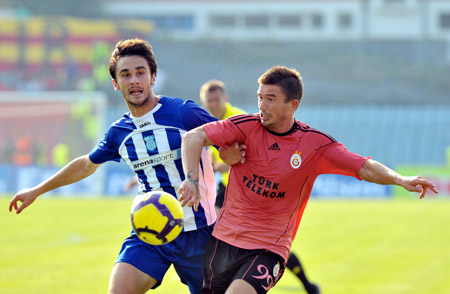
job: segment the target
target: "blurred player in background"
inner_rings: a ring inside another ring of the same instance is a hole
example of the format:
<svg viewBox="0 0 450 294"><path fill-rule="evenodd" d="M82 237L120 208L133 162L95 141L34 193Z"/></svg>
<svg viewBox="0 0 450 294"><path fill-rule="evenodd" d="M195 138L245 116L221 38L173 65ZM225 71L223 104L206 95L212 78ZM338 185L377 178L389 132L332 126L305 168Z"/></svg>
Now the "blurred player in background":
<svg viewBox="0 0 450 294"><path fill-rule="evenodd" d="M419 176L403 176L374 160L352 153L330 136L296 120L294 116L303 95L303 81L297 70L275 65L259 78L258 100L259 114L234 116L224 120L206 124L183 135L182 158L185 173L191 176L183 181L180 189L182 205L197 207L201 197L198 192L199 169L198 164L203 146L214 145L227 146L236 141L247 146L245 162L231 167L224 205L220 212L212 237L208 243L203 270L204 277L203 294L208 293L246 294L265 293L274 286L284 272L284 268L304 210L308 201L316 178L321 174L342 174L382 185L399 185L409 191L420 192L420 198L424 197L427 189L438 192L434 184Z"/></svg>
<svg viewBox="0 0 450 294"><path fill-rule="evenodd" d="M220 120L222 120L238 114L245 114L246 112L239 108L232 106L230 102L225 83L218 80L210 80L203 84L200 89L200 98L203 106L215 117ZM208 152L210 156L210 160L216 173L220 173L220 177L221 181L217 184L216 211L218 214L223 205L226 188L228 181L228 175L230 166L222 161L216 148L208 148ZM308 294L319 294L320 292L319 287L315 284L310 282L307 277L298 257L292 252L290 252L286 266L290 270L291 270L302 283Z"/></svg>
<svg viewBox="0 0 450 294"><path fill-rule="evenodd" d="M112 54L109 65L109 69L115 90L121 93L129 110L124 116L112 124L107 131L103 140L88 154L77 158L66 165L49 179L32 188L19 191L10 202L9 210L15 209L17 214L34 202L38 196L62 186L72 184L93 174L101 164L107 161L125 161L139 178L140 186L139 192L143 193L155 190L162 190L176 196L179 186L184 178L181 159L181 140L183 133L205 123L217 120L192 101L164 96L156 96L153 91L156 78L157 66L152 47L147 41L133 39L119 42ZM111 274L109 293L141 294L159 286L168 268L172 263L182 282L188 286L191 293L200 294L202 284L202 264L207 242L210 237L216 217L214 206L215 198L215 184L213 171L205 150L201 160L203 168L199 189L204 201L199 205L199 209L184 209L185 219L183 232L173 242L159 246L153 246L143 242L133 232L124 242ZM240 152L238 156L236 162L241 161Z"/></svg>

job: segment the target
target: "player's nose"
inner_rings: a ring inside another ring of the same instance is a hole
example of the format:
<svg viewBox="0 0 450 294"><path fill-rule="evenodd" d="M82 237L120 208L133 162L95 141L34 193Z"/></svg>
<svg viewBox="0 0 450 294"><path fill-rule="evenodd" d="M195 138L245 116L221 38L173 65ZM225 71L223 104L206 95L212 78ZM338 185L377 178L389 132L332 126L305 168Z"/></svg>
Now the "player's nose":
<svg viewBox="0 0 450 294"><path fill-rule="evenodd" d="M267 110L266 103L265 104L264 100L260 100L258 103L259 110L262 111L263 111Z"/></svg>
<svg viewBox="0 0 450 294"><path fill-rule="evenodd" d="M134 85L139 84L139 80L137 75L132 75L130 82Z"/></svg>

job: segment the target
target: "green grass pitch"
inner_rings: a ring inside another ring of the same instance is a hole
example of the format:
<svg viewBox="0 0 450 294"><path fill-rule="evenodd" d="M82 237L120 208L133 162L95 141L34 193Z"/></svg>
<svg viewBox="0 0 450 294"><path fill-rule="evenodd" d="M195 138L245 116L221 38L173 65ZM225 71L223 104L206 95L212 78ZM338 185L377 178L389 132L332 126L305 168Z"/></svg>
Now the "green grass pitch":
<svg viewBox="0 0 450 294"><path fill-rule="evenodd" d="M312 199L306 209L293 249L299 255L310 279L318 283L324 294L380 294L415 294L450 293L449 273L450 257L450 201L442 199L404 200L320 200ZM99 199L42 197L20 215L8 212L8 206L11 195L0 197L0 294L25 293L31 294L84 293L106 293L112 267L123 240L130 232L130 222L129 215L132 198ZM172 268L158 289L149 293L188 294L188 288L181 284ZM301 285L288 270L281 280L270 292L274 294L304 293Z"/></svg>

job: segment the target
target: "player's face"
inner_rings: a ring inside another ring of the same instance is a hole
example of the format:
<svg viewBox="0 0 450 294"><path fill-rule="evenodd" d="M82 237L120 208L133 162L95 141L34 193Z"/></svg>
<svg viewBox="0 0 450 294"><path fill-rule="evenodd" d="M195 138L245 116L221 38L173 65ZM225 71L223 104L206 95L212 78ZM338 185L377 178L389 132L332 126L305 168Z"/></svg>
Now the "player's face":
<svg viewBox="0 0 450 294"><path fill-rule="evenodd" d="M268 85L260 84L258 91L258 103L260 119L263 126L272 131L279 133L283 133L290 130L294 121L294 113L297 105L296 100L285 102L286 98L284 93L282 91L280 86L276 85Z"/></svg>
<svg viewBox="0 0 450 294"><path fill-rule="evenodd" d="M116 77L117 81L112 80L116 91L120 91L128 106L134 108L147 105L153 97L152 87L155 83L156 74L152 73L146 59L140 56L123 56L117 61L116 70Z"/></svg>
<svg viewBox="0 0 450 294"><path fill-rule="evenodd" d="M225 107L227 100L228 102L228 97L219 89L217 89L217 90L209 92L206 93L205 97L203 97L202 101L207 110L215 117L222 120L225 113Z"/></svg>

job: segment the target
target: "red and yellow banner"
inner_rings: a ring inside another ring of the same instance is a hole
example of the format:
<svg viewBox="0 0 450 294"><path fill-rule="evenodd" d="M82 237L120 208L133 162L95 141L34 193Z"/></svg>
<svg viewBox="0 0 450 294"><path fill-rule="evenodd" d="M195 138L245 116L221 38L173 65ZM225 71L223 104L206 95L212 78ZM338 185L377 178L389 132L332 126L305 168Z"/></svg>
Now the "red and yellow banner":
<svg viewBox="0 0 450 294"><path fill-rule="evenodd" d="M94 61L97 43L107 43L113 45L122 39L137 37L147 39L153 29L151 22L140 20L115 20L83 19L67 17L37 17L22 20L14 19L0 19L0 70L27 69L38 69L42 67L62 67L69 62L75 64L81 69L90 70Z"/></svg>

